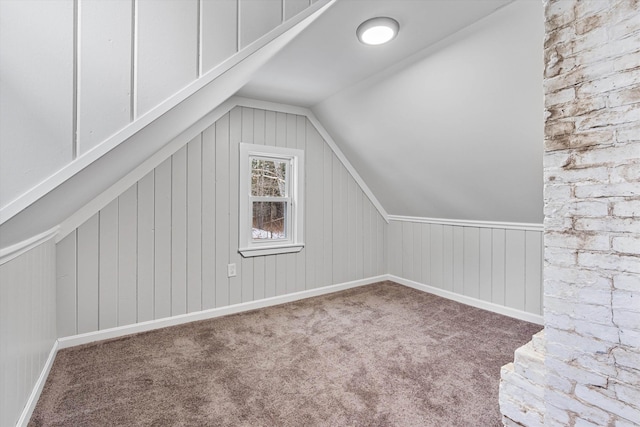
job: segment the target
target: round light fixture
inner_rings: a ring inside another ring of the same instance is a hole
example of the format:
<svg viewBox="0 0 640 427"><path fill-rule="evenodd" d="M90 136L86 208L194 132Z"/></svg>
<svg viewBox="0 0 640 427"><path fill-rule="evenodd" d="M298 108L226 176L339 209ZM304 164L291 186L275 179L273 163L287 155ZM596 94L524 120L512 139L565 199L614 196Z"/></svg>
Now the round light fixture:
<svg viewBox="0 0 640 427"><path fill-rule="evenodd" d="M356 33L359 40L363 43L369 45L380 45L388 42L395 38L399 30L399 23L394 19L387 17L376 17L363 22L357 29Z"/></svg>

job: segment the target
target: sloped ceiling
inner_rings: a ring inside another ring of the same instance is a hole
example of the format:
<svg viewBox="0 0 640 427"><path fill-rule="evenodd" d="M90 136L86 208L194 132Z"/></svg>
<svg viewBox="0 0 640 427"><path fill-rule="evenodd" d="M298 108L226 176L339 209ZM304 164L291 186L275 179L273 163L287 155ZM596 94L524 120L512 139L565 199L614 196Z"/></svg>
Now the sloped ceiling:
<svg viewBox="0 0 640 427"><path fill-rule="evenodd" d="M542 154L543 132L542 57L543 35L542 3L534 1L520 0L515 2L465 1L446 2L389 0L385 1L345 0L339 2L265 66L242 91L241 95L311 107L389 214L435 218L536 223L542 223ZM394 42L376 49L359 44L355 38L355 27L367 18L381 15L391 16L400 22L401 30Z"/></svg>

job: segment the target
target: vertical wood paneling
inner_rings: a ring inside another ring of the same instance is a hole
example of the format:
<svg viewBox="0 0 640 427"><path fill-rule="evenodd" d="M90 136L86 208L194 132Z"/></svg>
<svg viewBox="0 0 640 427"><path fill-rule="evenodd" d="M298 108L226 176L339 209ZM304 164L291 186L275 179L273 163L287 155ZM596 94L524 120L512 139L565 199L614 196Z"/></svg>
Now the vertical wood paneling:
<svg viewBox="0 0 640 427"><path fill-rule="evenodd" d="M107 206L94 218L95 236L90 240L91 222L84 224L75 233L85 235L85 258L94 251L96 260L93 265L82 260L85 277L102 272L99 289L102 294L87 313L102 313L101 325L93 325L79 317L77 321L87 331L119 324L126 324L279 295L359 279L386 272L386 224L344 166L305 117L248 108L236 108L179 150ZM238 253L238 143L242 141L304 149L306 163L305 248L299 253L242 258ZM80 248L74 246L76 240L70 238L58 249L69 253L61 258L73 271ZM238 275L230 280L227 276L227 263L236 263ZM405 248L410 254L414 252L414 244L423 246L420 238ZM58 294L68 296L77 282L74 276L69 290ZM60 320L75 327L76 319ZM401 242L397 252L400 263L403 249ZM81 309L69 298L71 305L79 313ZM66 288L61 278L61 290ZM414 264L423 267L417 259Z"/></svg>
<svg viewBox="0 0 640 427"><path fill-rule="evenodd" d="M403 276L403 268L402 264L403 260L403 226L401 222L392 221L389 225L389 269L391 274L401 277Z"/></svg>
<svg viewBox="0 0 640 427"><path fill-rule="evenodd" d="M78 303L77 308L77 333L84 333L98 330L99 292L99 255L98 251L99 245L99 228L98 213L88 220L77 229L77 299Z"/></svg>
<svg viewBox="0 0 640 427"><path fill-rule="evenodd" d="M137 247L137 314L139 322L148 321L154 319L154 245L155 236L154 229L155 220L154 199L154 187L155 173L152 171L138 182Z"/></svg>
<svg viewBox="0 0 640 427"><path fill-rule="evenodd" d="M76 245L77 239L76 235L77 231L75 230L57 244L56 267L56 274L57 290L56 294L57 320L58 336L63 337L77 334L77 321L76 316L77 304L76 297L77 293L76 268L76 262L77 250Z"/></svg>
<svg viewBox="0 0 640 427"><path fill-rule="evenodd" d="M480 285L479 281L480 277L480 236L479 229L474 227L463 227L463 234L464 244L463 253L464 258L463 261L463 294L475 298L479 298L480 294Z"/></svg>
<svg viewBox="0 0 640 427"><path fill-rule="evenodd" d="M236 304L242 302L242 288L241 281L242 277L241 256L237 251L238 239L237 235L239 223L238 222L239 197L238 193L239 183L239 145L241 137L242 123L242 108L236 106L229 114L230 119L229 142L229 218L229 244L228 248L229 254L229 263L236 264L237 276L229 278L229 304Z"/></svg>
<svg viewBox="0 0 640 427"><path fill-rule="evenodd" d="M230 207L229 202L229 114L227 114L215 123L215 135L216 139L215 148L216 204L216 213L215 217L216 221L215 231L216 235L216 242L215 246L216 252L216 290L215 297L216 307L220 307L229 305L229 281L227 275L227 265L229 261L228 249L231 243L229 240L229 212Z"/></svg>
<svg viewBox="0 0 640 427"><path fill-rule="evenodd" d="M389 273L402 278L451 291L460 295L498 304L535 314L541 314L542 288L542 232L467 226L457 226L423 222L398 221L392 220L388 227Z"/></svg>
<svg viewBox="0 0 640 427"><path fill-rule="evenodd" d="M363 206L363 212L362 216L363 220L363 240L362 242L364 250L363 256L363 277L373 277L372 240L376 238L376 234L377 230L372 230L370 206L367 202L368 200L365 195Z"/></svg>
<svg viewBox="0 0 640 427"><path fill-rule="evenodd" d="M0 140L4 146L0 158L0 206L4 206L62 168L74 158L74 59L74 0L32 0L28 1L0 1L0 75ZM5 151L5 144L10 147L10 151Z"/></svg>
<svg viewBox="0 0 640 427"><path fill-rule="evenodd" d="M216 176L215 166L216 164L215 153L215 125L203 132L202 137L202 253L202 309L210 309L215 307L216 265Z"/></svg>
<svg viewBox="0 0 640 427"><path fill-rule="evenodd" d="M463 227L454 226L453 229L453 291L460 294L464 294L464 231Z"/></svg>
<svg viewBox="0 0 640 427"><path fill-rule="evenodd" d="M505 301L506 306L521 310L525 310L525 231L519 230L507 230L506 235L506 254L505 277L506 282Z"/></svg>
<svg viewBox="0 0 640 427"><path fill-rule="evenodd" d="M422 256L421 255L422 263L422 270L421 274L422 282L428 285L432 285L431 270L431 224L423 224L419 232L421 233L421 240L422 246L421 250Z"/></svg>
<svg viewBox="0 0 640 427"><path fill-rule="evenodd" d="M79 154L83 154L125 126L130 122L131 69L132 65L132 0L118 0L114 1L78 1L79 12L78 89L78 132Z"/></svg>
<svg viewBox="0 0 640 427"><path fill-rule="evenodd" d="M306 261L307 255L304 250L296 254L295 253L296 264L296 268L295 291L302 291L306 289ZM295 147L306 152L306 118L302 116L294 116L295 120L295 135L294 139ZM306 222L305 221L303 232L304 231L305 237L308 229ZM323 267L324 265L324 260L321 260ZM322 197L322 195L318 195L318 197ZM317 256L321 257L321 253ZM306 213L305 216L309 217ZM306 188L304 190L306 193ZM323 280L323 285L325 285Z"/></svg>
<svg viewBox="0 0 640 427"><path fill-rule="evenodd" d="M333 172L333 153L329 146L325 144L323 147L323 196L323 205L322 220L325 226L323 236L323 254L321 255L323 259L323 280L322 284L326 286L333 283L333 243L334 239L333 224L333 207L335 198L334 193L334 181L336 178ZM310 230L312 227L309 223L305 223L306 230ZM305 117L304 121L306 126L311 126Z"/></svg>
<svg viewBox="0 0 640 427"><path fill-rule="evenodd" d="M506 231L503 229L492 229L492 297L491 302L503 305L505 304L505 289L506 285L505 278L506 242Z"/></svg>
<svg viewBox="0 0 640 427"><path fill-rule="evenodd" d="M412 224L407 222L403 222L402 225L402 277L410 278L411 281L413 277L413 241L414 237Z"/></svg>
<svg viewBox="0 0 640 427"><path fill-rule="evenodd" d="M492 301L492 230L488 228L483 228L479 230L479 236L480 240L479 247L479 298L486 301Z"/></svg>
<svg viewBox="0 0 640 427"><path fill-rule="evenodd" d="M200 134L187 145L187 312L202 311L202 193L202 138Z"/></svg>
<svg viewBox="0 0 640 427"><path fill-rule="evenodd" d="M344 257L344 248L342 244L341 234L344 223L341 221L332 221L332 232L333 248L334 248L332 260L333 269L332 270L334 283L340 283L344 281L344 279L341 268L341 261ZM341 182L340 163L336 156L332 156L332 195L333 193L332 214L332 218L342 218L342 209Z"/></svg>
<svg viewBox="0 0 640 427"><path fill-rule="evenodd" d="M265 297L271 297L276 295L276 256L267 256L265 260ZM272 111L265 111L265 126L264 141L265 145L272 146L276 146L276 113Z"/></svg>
<svg viewBox="0 0 640 427"><path fill-rule="evenodd" d="M447 290L454 291L454 247L453 228L455 227L445 225L443 228L443 278L442 287Z"/></svg>
<svg viewBox="0 0 640 427"><path fill-rule="evenodd" d="M137 219L138 215L137 208L137 185L133 185L119 197L118 210L118 326L135 323L137 319L137 276L138 276L136 259L137 255Z"/></svg>
<svg viewBox="0 0 640 427"><path fill-rule="evenodd" d="M413 262L413 280L417 282L424 283L422 279L422 265L424 261L422 254L422 234L421 230L424 225L417 223L412 224L413 244L412 254Z"/></svg>
<svg viewBox="0 0 640 427"><path fill-rule="evenodd" d="M201 0L200 16L201 24L201 39L200 43L201 49L201 75L210 70L232 55L237 51L237 28L238 20L237 11L238 9L237 4L238 0Z"/></svg>
<svg viewBox="0 0 640 427"><path fill-rule="evenodd" d="M185 145L172 156L171 187L171 315L173 316L186 313L187 252L187 169L187 150Z"/></svg>
<svg viewBox="0 0 640 427"><path fill-rule="evenodd" d="M56 338L56 249L53 240L48 240L22 254L0 265L0 339L0 425L12 426L16 424L41 373Z"/></svg>
<svg viewBox="0 0 640 427"><path fill-rule="evenodd" d="M432 280L431 285L436 287L443 288L444 286L444 236L443 225L439 224L433 224L431 227L431 278Z"/></svg>
<svg viewBox="0 0 640 427"><path fill-rule="evenodd" d="M136 118L141 116L184 87L198 76L198 33L198 0L137 0L137 62L136 67L137 99Z"/></svg>
<svg viewBox="0 0 640 427"><path fill-rule="evenodd" d="M171 240L171 175L172 159L169 158L158 166L155 170L155 208L155 242L154 251L155 255L154 272L155 281L154 296L154 315L156 319L167 317L171 316L171 255L172 251Z"/></svg>
<svg viewBox="0 0 640 427"><path fill-rule="evenodd" d="M301 12L308 7L310 3L309 0L284 0L284 10L285 20L289 19Z"/></svg>
<svg viewBox="0 0 640 427"><path fill-rule="evenodd" d="M240 257L241 281L241 298L242 302L252 301L254 298L254 258L252 257L248 258ZM240 141L247 143L253 143L254 110L249 108L242 108L241 127L241 132Z"/></svg>
<svg viewBox="0 0 640 427"><path fill-rule="evenodd" d="M98 312L99 320L99 327L102 329L111 328L118 325L118 252L119 248L118 241L118 208L119 200L115 199L99 212L99 263L96 267L99 274L99 308Z"/></svg>
<svg viewBox="0 0 640 427"><path fill-rule="evenodd" d="M542 314L541 286L542 282L542 238L541 233L532 231L525 231L525 238L525 311L533 313Z"/></svg>
<svg viewBox="0 0 640 427"><path fill-rule="evenodd" d="M240 20L240 47L244 48L279 25L282 21L283 14L282 9L282 0L239 0Z"/></svg>

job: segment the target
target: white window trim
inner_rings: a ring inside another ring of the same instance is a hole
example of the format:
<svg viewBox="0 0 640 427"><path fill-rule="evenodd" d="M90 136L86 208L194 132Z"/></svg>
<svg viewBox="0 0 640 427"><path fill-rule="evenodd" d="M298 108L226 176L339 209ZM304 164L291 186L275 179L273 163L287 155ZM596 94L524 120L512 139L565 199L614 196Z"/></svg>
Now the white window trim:
<svg viewBox="0 0 640 427"><path fill-rule="evenodd" d="M304 247L304 228L303 224L304 214L304 150L244 143L240 143L239 188L239 251L243 257L249 257L298 252ZM252 207L250 202L251 186L251 168L249 159L254 156L276 158L290 161L289 175L290 195L291 200L289 222L289 235L287 239L278 243L270 242L255 242L252 237Z"/></svg>

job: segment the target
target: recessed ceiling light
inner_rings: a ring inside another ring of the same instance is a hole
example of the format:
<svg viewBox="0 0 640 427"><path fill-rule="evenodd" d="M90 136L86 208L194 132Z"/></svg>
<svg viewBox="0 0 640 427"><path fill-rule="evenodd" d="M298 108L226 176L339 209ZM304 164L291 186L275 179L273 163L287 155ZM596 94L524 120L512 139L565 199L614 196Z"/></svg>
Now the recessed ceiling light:
<svg viewBox="0 0 640 427"><path fill-rule="evenodd" d="M370 45L378 45L386 43L395 38L399 30L399 25L397 21L388 17L376 17L363 22L357 29L356 33L358 38L362 43Z"/></svg>

